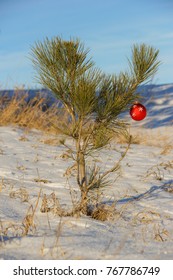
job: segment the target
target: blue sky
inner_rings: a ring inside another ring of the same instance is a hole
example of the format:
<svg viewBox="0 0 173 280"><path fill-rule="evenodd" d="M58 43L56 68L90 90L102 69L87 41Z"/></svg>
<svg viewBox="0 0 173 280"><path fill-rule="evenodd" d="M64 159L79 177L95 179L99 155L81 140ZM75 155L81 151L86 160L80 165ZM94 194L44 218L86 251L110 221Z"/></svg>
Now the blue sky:
<svg viewBox="0 0 173 280"><path fill-rule="evenodd" d="M131 48L134 43L145 43L151 45L160 50L160 59L162 62L159 71L154 78L153 83L158 84L169 83L173 82L173 0L0 0L0 89L8 89L23 85L27 88L37 88L40 86L34 82L34 77L35 73L29 58L30 47L37 41L43 40L45 37L62 36L66 41L71 37L79 37L85 46L90 48L90 54L98 67L107 73L118 73L128 67L127 60L131 53Z"/></svg>

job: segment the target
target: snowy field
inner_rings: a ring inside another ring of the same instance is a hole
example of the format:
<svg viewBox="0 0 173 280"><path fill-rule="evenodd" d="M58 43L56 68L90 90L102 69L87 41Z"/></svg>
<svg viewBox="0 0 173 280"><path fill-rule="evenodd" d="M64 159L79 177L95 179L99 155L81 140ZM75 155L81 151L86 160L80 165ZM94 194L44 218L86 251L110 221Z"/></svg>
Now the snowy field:
<svg viewBox="0 0 173 280"><path fill-rule="evenodd" d="M132 121L127 113L124 117L130 122L130 132L136 139L130 148L125 158L121 163L121 170L112 176L112 184L101 192L102 201L108 204L114 201L117 213L114 221L101 221L85 217L65 217L61 218L53 211L45 213L40 211L44 196L46 194L51 208L57 197L62 207L70 209L79 196L73 172L65 174L66 169L72 165L71 160L63 156L67 150L59 144L60 135L55 140L55 136L45 135L39 131L33 130L29 132L16 127L0 127L0 259L141 259L173 259L173 118L173 84L168 85L149 86L144 90L142 103L147 106L148 114L144 121L138 122ZM120 157L126 146L124 143L112 144L98 153L96 160L103 170L110 168ZM74 145L68 140L69 144Z"/></svg>

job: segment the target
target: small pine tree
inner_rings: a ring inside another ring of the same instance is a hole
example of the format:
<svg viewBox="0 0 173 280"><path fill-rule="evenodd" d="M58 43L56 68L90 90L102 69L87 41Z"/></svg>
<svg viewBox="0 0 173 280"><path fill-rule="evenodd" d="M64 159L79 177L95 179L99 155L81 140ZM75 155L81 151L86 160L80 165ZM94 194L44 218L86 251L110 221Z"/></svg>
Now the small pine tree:
<svg viewBox="0 0 173 280"><path fill-rule="evenodd" d="M88 176L87 174L87 164L86 159L89 153L93 151L104 147L111 141L113 134L124 130L126 125L118 120L119 114L128 109L137 97L137 88L140 84L149 80L157 72L159 64L158 57L159 51L152 47L144 44L138 45L134 45L132 49L132 57L128 60L129 64L129 70L118 75L106 75L96 68L94 62L88 56L89 50L77 39L66 41L59 37L56 37L50 40L47 38L42 42L37 42L31 50L32 60L38 74L37 79L39 83L53 92L56 96L63 104L63 109L67 112L69 117L66 122L62 124L61 131L75 140L75 151L73 151L73 159L75 159L77 167L77 183L81 192L81 199L79 209L86 213L88 196L89 192L94 189L104 185L105 179L112 172L116 171L119 166L118 162L110 169L100 175L98 169L95 165Z"/></svg>

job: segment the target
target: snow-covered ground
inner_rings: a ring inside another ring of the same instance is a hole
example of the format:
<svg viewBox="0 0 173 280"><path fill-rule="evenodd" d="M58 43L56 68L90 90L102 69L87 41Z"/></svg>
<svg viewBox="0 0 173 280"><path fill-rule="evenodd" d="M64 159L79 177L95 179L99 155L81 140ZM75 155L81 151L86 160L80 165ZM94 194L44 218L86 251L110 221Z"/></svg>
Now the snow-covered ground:
<svg viewBox="0 0 173 280"><path fill-rule="evenodd" d="M35 130L29 132L15 127L0 127L0 259L173 259L173 253L173 128L173 84L158 86L149 86L144 93L142 102L147 106L148 114L144 121L138 122L131 120L128 114L124 115L130 124L130 133L138 139L131 146L126 157L121 164L121 168L119 173L112 175L113 182L101 192L102 200L108 204L116 200L117 215L114 222L95 220L89 217L65 217L61 218L52 212L42 213L40 209L45 193L48 200L54 199L54 195L58 198L62 207L70 209L72 205L71 192L74 200L79 194L73 174L64 177L65 170L72 165L71 160L62 156L66 149L59 144L59 135L55 145L50 144L51 135L44 135L40 132ZM112 143L112 146L102 150L97 156L97 161L104 171L119 159L127 144L118 144ZM33 219L28 232L24 232L27 228L27 222L26 217L31 218L33 213Z"/></svg>

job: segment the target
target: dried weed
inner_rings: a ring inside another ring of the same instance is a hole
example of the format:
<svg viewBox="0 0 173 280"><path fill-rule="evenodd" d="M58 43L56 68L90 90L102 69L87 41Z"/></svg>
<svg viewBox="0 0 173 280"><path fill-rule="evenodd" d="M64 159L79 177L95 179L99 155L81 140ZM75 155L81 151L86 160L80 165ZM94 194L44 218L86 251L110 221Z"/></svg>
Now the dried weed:
<svg viewBox="0 0 173 280"><path fill-rule="evenodd" d="M9 195L11 199L12 198L18 198L22 201L20 202L29 202L29 195L25 188L20 188L19 190L11 191Z"/></svg>
<svg viewBox="0 0 173 280"><path fill-rule="evenodd" d="M23 219L22 223L17 223L9 222L3 221L5 222L0 221L0 239L3 244L5 240L10 238L13 237L22 237L27 235L30 233L34 233L36 229L35 219L36 209L37 209L40 198L41 193L41 189L40 189L35 205L30 205L24 218ZM12 195L13 198L13 195L17 197L23 198L23 191L21 192L14 192Z"/></svg>
<svg viewBox="0 0 173 280"><path fill-rule="evenodd" d="M154 223L154 222L159 220L161 216L160 215L159 213L154 211L149 210L147 211L142 211L138 213L134 216L132 220L134 222L132 223L136 225L143 224L147 224Z"/></svg>
<svg viewBox="0 0 173 280"><path fill-rule="evenodd" d="M25 91L17 90L12 98L8 98L7 96L0 97L0 125L16 125L30 129L38 129L47 132L55 134L60 133L58 126L62 127L61 126L62 120L67 118L65 111L61 108L58 109L58 106L53 106L49 108L45 107L45 99L39 97L39 92L36 97L27 102L27 98L28 96ZM28 141L27 136L22 136L18 139L21 141ZM57 124L56 127L52 124Z"/></svg>
<svg viewBox="0 0 173 280"><path fill-rule="evenodd" d="M112 221L120 217L120 213L116 210L115 205L116 204L109 205L103 204L99 204L101 205L96 206L91 213L91 217L94 219L102 221Z"/></svg>
<svg viewBox="0 0 173 280"><path fill-rule="evenodd" d="M170 169L173 169L173 161L169 161L165 162L162 162L149 168L144 176L145 179L152 176L153 177L157 180L162 181L164 178L165 171L166 171L170 173Z"/></svg>

